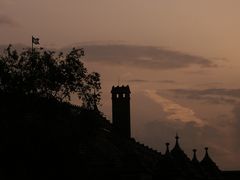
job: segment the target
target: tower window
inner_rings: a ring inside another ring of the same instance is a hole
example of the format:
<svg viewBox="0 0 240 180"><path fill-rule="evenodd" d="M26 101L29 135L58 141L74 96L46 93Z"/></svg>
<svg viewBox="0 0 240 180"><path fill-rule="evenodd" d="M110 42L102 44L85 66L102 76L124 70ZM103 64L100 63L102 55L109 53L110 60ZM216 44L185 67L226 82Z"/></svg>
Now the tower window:
<svg viewBox="0 0 240 180"><path fill-rule="evenodd" d="M125 96L127 95L123 94L123 98L127 97Z"/></svg>
<svg viewBox="0 0 240 180"><path fill-rule="evenodd" d="M119 94L116 94L116 97L119 98Z"/></svg>

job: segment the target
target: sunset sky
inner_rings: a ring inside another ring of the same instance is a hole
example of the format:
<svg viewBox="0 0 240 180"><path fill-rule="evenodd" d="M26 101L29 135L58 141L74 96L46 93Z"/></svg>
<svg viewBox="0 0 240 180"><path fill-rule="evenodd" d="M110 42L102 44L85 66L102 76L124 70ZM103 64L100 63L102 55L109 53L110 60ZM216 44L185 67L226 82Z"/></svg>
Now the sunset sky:
<svg viewBox="0 0 240 180"><path fill-rule="evenodd" d="M204 154L204 147L208 145L210 155L221 169L240 169L240 83L239 79L240 73L240 0L67 0L0 0L0 48L10 43L20 47L31 46L31 35L39 37L41 47L49 48L63 51L75 46L85 48L86 56L82 59L90 71L96 71L101 74L102 82L102 111L111 121L111 97L110 92L112 85L130 85L132 93L131 98L132 136L138 140L164 153L166 142L170 142L172 148L174 144L174 136L178 133L180 137L181 146L192 159L192 148L198 148L198 159L201 160Z"/></svg>

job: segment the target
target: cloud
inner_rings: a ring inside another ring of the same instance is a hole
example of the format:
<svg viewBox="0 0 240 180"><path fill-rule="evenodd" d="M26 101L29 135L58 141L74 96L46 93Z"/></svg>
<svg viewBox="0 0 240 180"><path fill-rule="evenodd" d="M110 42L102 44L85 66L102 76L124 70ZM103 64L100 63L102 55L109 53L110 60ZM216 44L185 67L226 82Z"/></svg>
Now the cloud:
<svg viewBox="0 0 240 180"><path fill-rule="evenodd" d="M197 125L200 126L204 126L205 124L205 122L201 119L196 116L194 111L191 109L183 106L173 101L161 96L156 92L158 91L150 90L146 90L146 93L149 98L161 105L164 111L164 112L168 114L167 118L172 121L179 121L187 123L189 122L193 122Z"/></svg>
<svg viewBox="0 0 240 180"><path fill-rule="evenodd" d="M156 83L171 84L175 84L178 82L171 80L161 80L153 81L142 79L130 79L132 80L128 80L128 82L133 83Z"/></svg>
<svg viewBox="0 0 240 180"><path fill-rule="evenodd" d="M14 21L14 20L9 17L5 15L0 15L0 26L11 26L11 27L19 25Z"/></svg>
<svg viewBox="0 0 240 180"><path fill-rule="evenodd" d="M160 80L155 82L161 83L170 84L176 84L178 82L171 80Z"/></svg>
<svg viewBox="0 0 240 180"><path fill-rule="evenodd" d="M205 75L210 73L210 71L208 71L205 69L199 69L201 70L197 69L192 69L188 70L185 70L184 73L188 75L203 75L204 74Z"/></svg>
<svg viewBox="0 0 240 180"><path fill-rule="evenodd" d="M211 88L222 87L224 83L222 82L208 82L204 83L200 83L195 85L197 87L203 89L204 87L209 89L211 86Z"/></svg>
<svg viewBox="0 0 240 180"><path fill-rule="evenodd" d="M232 89L216 88L213 88L209 89L205 89L201 90L195 89L173 89L167 90L166 94L177 98L183 98L193 100L199 100L204 101L208 103L218 104L225 103L234 104L240 102L240 89Z"/></svg>
<svg viewBox="0 0 240 180"><path fill-rule="evenodd" d="M101 45L97 44L97 45L82 44L81 47L84 47L86 53L86 57L87 61L91 61L95 62L104 63L115 65L122 65L142 68L151 69L162 69L160 70L169 69L174 69L190 67L190 66L195 65L202 67L216 67L212 60L199 56L189 54L172 50L151 46L124 45L122 44L105 45ZM63 49L66 50L70 48L68 47ZM78 46L80 45L75 45Z"/></svg>
<svg viewBox="0 0 240 180"><path fill-rule="evenodd" d="M128 80L128 82L133 83L147 83L152 82L147 80L141 79L130 79L132 80Z"/></svg>

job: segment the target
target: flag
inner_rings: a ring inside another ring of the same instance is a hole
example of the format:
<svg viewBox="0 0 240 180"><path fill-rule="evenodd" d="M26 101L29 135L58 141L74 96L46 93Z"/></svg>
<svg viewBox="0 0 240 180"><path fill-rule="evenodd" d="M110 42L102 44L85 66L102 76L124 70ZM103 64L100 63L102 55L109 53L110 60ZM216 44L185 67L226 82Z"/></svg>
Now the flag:
<svg viewBox="0 0 240 180"><path fill-rule="evenodd" d="M37 44L41 44L39 42L39 38L36 38L32 36L32 44L39 45Z"/></svg>

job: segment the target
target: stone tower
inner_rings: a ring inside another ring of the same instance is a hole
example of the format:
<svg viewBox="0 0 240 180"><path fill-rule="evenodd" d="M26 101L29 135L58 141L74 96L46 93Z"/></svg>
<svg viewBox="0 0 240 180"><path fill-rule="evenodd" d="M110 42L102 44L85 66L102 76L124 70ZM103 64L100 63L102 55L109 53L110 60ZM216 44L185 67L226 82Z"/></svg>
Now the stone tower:
<svg viewBox="0 0 240 180"><path fill-rule="evenodd" d="M111 91L112 95L112 119L114 130L120 135L126 138L130 138L131 136L131 131L130 112L130 90L129 86L117 86L115 87L113 86Z"/></svg>

